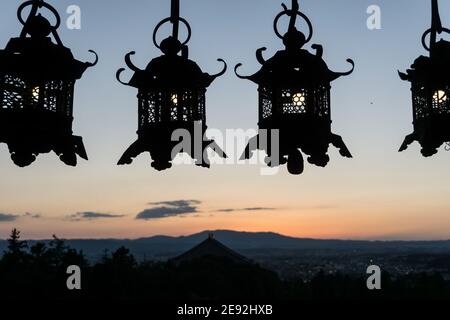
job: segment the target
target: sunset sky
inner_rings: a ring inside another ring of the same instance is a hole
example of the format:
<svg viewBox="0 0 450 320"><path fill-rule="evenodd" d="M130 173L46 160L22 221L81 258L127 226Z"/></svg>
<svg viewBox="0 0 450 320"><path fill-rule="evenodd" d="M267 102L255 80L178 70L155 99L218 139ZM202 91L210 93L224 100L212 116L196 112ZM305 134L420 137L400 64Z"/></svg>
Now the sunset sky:
<svg viewBox="0 0 450 320"><path fill-rule="evenodd" d="M397 151L405 136L413 131L409 84L399 79L397 70L406 70L417 56L426 53L420 43L421 35L431 25L430 0L300 0L302 11L309 16L315 28L312 42L324 45L324 59L333 71L348 71L347 57L356 62L355 74L339 79L333 84L332 97L333 132L341 135L355 158L345 159L331 146L331 163L324 169L307 165L302 176L290 176L284 166L275 176L260 175L261 165L217 165L208 170L185 164L160 173L151 168L149 154L141 155L132 166L119 167L115 164L127 147L136 139L137 119L136 89L120 85L115 79L115 70L125 66L124 55L131 50L137 51L132 61L142 68L160 53L152 44L151 38L154 26L170 13L170 0L91 1L87 0L49 0L66 20L66 8L74 3L82 9L82 30L69 30L63 26L59 32L64 44L82 61L93 60L88 49L95 49L100 57L99 65L87 71L76 87L74 133L83 137L90 161L80 160L77 168L66 167L54 154L41 155L32 166L23 169L13 166L6 144L0 145L0 237L5 238L13 227L19 228L25 238L49 238L53 233L62 238L134 238L159 234L184 235L208 229L229 229L247 231L271 231L299 237L358 239L450 239L450 153L443 149L433 158L422 158L417 142L402 154ZM255 84L237 78L232 71L235 64L243 63L240 73L251 74L259 69L254 52L265 45L268 49L264 56L269 57L283 46L272 30L273 17L281 10L281 0L181 0L181 13L191 24L193 31L190 47L190 58L196 61L205 72L215 73L221 69L217 58L226 59L230 69L209 88L207 98L208 126L222 130L255 128L257 121L257 93ZM0 46L4 48L9 38L19 36L21 26L15 17L20 0L2 0L0 6ZM369 31L366 25L367 7L373 4L380 5L382 14L382 30ZM450 1L439 1L443 25L450 28ZM122 75L127 79L132 73Z"/></svg>

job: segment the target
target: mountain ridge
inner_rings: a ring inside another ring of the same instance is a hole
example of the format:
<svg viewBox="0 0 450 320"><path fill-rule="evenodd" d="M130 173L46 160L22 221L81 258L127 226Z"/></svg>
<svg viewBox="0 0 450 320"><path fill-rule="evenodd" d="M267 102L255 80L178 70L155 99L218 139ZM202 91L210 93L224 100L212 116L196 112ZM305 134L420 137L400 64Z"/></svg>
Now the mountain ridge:
<svg viewBox="0 0 450 320"><path fill-rule="evenodd" d="M90 260L100 259L106 250L113 251L122 246L128 247L138 259L153 259L164 260L178 255L207 239L209 234L214 234L215 238L228 247L250 257L262 253L276 255L310 252L314 254L371 253L450 253L450 240L411 241L351 240L328 239L299 238L287 236L273 232L253 232L226 230L207 230L184 236L174 236L158 235L133 239L66 239L66 244L78 250L82 250ZM0 240L0 254L7 248L7 240ZM52 240L28 240L30 247L37 242L47 243Z"/></svg>

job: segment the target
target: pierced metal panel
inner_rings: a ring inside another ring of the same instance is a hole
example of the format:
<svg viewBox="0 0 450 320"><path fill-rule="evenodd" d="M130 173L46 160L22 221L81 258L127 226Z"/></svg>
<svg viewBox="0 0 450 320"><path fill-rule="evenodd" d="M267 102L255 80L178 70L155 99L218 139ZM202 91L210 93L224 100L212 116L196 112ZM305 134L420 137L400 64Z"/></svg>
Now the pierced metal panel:
<svg viewBox="0 0 450 320"><path fill-rule="evenodd" d="M266 119L272 116L273 112L272 93L272 91L266 87L260 87L259 90L259 95L260 115L260 119Z"/></svg>
<svg viewBox="0 0 450 320"><path fill-rule="evenodd" d="M139 127L141 128L150 125L163 122L175 122L179 121L183 122L187 122L199 120L205 120L205 91L190 91L186 90L182 91L171 90L167 91L140 91L138 96L139 100Z"/></svg>
<svg viewBox="0 0 450 320"><path fill-rule="evenodd" d="M16 76L6 74L1 77L0 90L2 92L1 101L1 109L6 109L13 110L24 109L45 110L58 113L71 118L73 110L73 101L74 81L51 80L44 83L39 84L27 82Z"/></svg>
<svg viewBox="0 0 450 320"><path fill-rule="evenodd" d="M328 85L324 85L317 87L314 92L315 104L315 114L322 117L326 117L330 115L330 86Z"/></svg>
<svg viewBox="0 0 450 320"><path fill-rule="evenodd" d="M412 93L413 107L415 120L417 120L425 118L429 116L430 114L428 106L429 97L428 90L424 87L420 85L415 84L415 86L413 83L412 89Z"/></svg>
<svg viewBox="0 0 450 320"><path fill-rule="evenodd" d="M412 84L412 96L414 112L414 116L416 120L422 119L434 115L450 115L450 86L445 86L439 89L433 89L419 85L420 84Z"/></svg>
<svg viewBox="0 0 450 320"><path fill-rule="evenodd" d="M303 114L307 112L307 104L309 99L307 90L303 89L296 90L290 89L285 89L281 91L282 111L283 114Z"/></svg>
<svg viewBox="0 0 450 320"><path fill-rule="evenodd" d="M140 128L148 124L156 123L160 122L159 111L159 107L161 104L161 93L150 92L144 91L140 91L138 95L139 107L139 128Z"/></svg>
<svg viewBox="0 0 450 320"><path fill-rule="evenodd" d="M26 92L27 87L26 83L19 78L11 75L6 74L1 76L0 90L2 93L1 101L2 109L22 109L24 106L24 101L25 97L24 93Z"/></svg>

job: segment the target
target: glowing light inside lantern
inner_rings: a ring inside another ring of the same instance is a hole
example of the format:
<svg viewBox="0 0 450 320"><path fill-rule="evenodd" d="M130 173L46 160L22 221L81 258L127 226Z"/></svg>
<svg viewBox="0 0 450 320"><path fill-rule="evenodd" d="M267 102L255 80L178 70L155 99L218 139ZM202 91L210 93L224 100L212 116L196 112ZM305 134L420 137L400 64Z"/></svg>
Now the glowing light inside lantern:
<svg viewBox="0 0 450 320"><path fill-rule="evenodd" d="M442 103L447 101L447 96L446 92L442 90L437 90L433 95L433 99L435 103Z"/></svg>
<svg viewBox="0 0 450 320"><path fill-rule="evenodd" d="M305 104L306 98L304 93L295 93L292 98L294 106L303 106Z"/></svg>
<svg viewBox="0 0 450 320"><path fill-rule="evenodd" d="M39 100L39 97L40 91L39 87L36 87L32 89L32 95L34 99Z"/></svg>
<svg viewBox="0 0 450 320"><path fill-rule="evenodd" d="M173 94L171 97L171 100L174 105L178 105L178 96L177 94Z"/></svg>

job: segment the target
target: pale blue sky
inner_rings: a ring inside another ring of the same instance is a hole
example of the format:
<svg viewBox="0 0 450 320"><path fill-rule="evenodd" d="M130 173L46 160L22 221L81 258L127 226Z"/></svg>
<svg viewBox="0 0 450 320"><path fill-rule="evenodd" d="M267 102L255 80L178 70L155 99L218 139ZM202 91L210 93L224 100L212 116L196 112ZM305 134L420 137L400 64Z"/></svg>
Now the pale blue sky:
<svg viewBox="0 0 450 320"><path fill-rule="evenodd" d="M421 35L430 25L430 0L301 0L302 11L310 17L315 29L312 42L324 45L324 57L331 69L341 71L348 69L347 58L352 58L356 64L355 74L335 81L332 94L333 131L343 137L354 156L352 160L341 158L335 150L331 151L332 160L326 169L308 166L302 176L289 176L284 167L277 176L263 177L258 166L217 166L209 170L184 165L160 174L152 170L148 156L142 155L131 167L117 167L115 163L129 144L136 138L137 112L136 90L120 85L115 79L115 70L124 66L123 55L132 50L137 51L133 61L141 68L160 53L151 42L153 29L158 21L169 15L170 0L95 1L81 0L51 1L66 19L65 10L71 4L80 5L82 12L82 30L60 29L60 36L79 60L90 60L89 48L96 50L101 58L99 64L88 71L76 87L74 132L83 136L90 160L74 168L65 167L54 154L41 156L30 168L20 169L12 165L5 145L0 145L0 213L22 216L24 212L41 213L40 220L21 216L12 222L0 222L0 236L4 238L12 226L19 226L27 237L49 237L53 232L65 237L139 236L155 234L183 234L210 228L230 228L242 230L274 231L300 236L355 238L390 238L412 239L450 238L450 153L443 150L431 159L422 159L417 143L404 153L397 152L404 136L412 131L412 120L409 85L398 78L397 69L405 70L419 54L426 54L420 43ZM254 50L267 46L266 58L283 46L272 30L273 17L281 10L280 0L181 0L181 12L194 29L190 45L190 56L207 72L215 73L221 67L216 58L224 58L230 67L243 62L242 73L249 74L259 69ZM257 121L257 96L255 84L235 78L231 67L228 73L216 81L208 91L208 126L215 128L255 128ZM137 221L133 218L151 202L175 200L194 199L201 201L201 216L176 217L154 221ZM21 1L3 0L0 6L0 45L4 48L9 38L20 34L20 25L14 15ZM125 218L84 222L68 221L67 216L83 211L123 214ZM369 31L366 26L366 8L373 4L380 5L382 14L382 30ZM223 208L257 207L273 208L270 212L212 213ZM443 25L450 26L450 2L440 1Z"/></svg>

